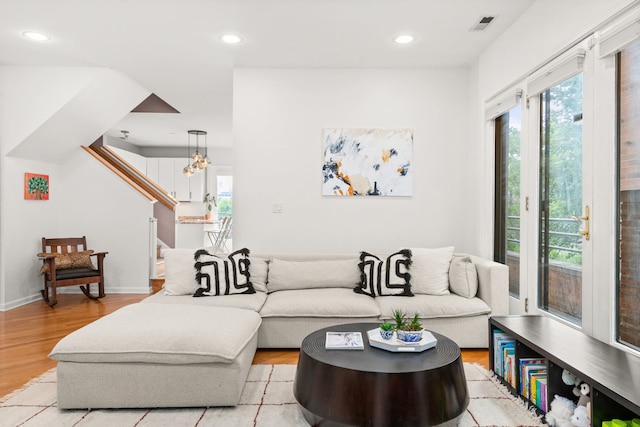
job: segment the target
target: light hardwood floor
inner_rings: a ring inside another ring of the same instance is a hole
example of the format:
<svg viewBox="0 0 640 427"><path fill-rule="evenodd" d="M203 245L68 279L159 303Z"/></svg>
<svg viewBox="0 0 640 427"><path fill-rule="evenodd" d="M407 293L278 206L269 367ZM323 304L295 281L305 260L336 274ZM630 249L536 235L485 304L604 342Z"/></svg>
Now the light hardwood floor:
<svg viewBox="0 0 640 427"><path fill-rule="evenodd" d="M47 357L53 347L61 338L87 324L126 305L140 301L149 295L124 295L110 294L98 301L93 301L80 294L63 294L58 296L59 303L52 309L41 300L15 309L0 313L0 396L3 396L21 387L31 379L55 367L56 362ZM259 350L254 357L253 364L296 364L298 359L298 350ZM463 350L462 355L464 361L477 363L488 368L488 352L484 349L479 350Z"/></svg>

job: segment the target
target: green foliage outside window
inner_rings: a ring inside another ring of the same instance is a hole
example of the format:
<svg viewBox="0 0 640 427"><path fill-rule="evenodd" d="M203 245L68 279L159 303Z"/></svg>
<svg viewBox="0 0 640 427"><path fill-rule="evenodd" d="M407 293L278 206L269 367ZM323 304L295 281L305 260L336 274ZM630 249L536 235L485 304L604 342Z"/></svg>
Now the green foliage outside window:
<svg viewBox="0 0 640 427"><path fill-rule="evenodd" d="M583 95L582 74L578 74L549 90L546 95L550 97L549 111L550 119L548 123L550 127L549 178L549 194L545 195L549 201L548 214L549 218L566 219L571 216L581 216L583 208L582 199L582 99ZM549 246L566 247L576 249L581 249L582 237L549 234ZM549 259L581 265L581 253L552 249L549 254ZM555 221L550 223L549 228L550 232L577 234L581 224L576 221Z"/></svg>
<svg viewBox="0 0 640 427"><path fill-rule="evenodd" d="M577 252L555 249L549 250L549 258L556 261L581 265L581 251L582 238L574 236L579 232L580 223L566 219L572 216L581 216L583 207L582 196L582 74L578 74L545 92L543 96L543 106L548 100L548 111L543 111L543 118L546 112L550 117L544 124L549 133L548 152L543 152L541 158L541 174L548 177L548 194L544 194L544 185L541 189L543 200L548 200L549 236L549 247L574 248ZM548 160L548 171L545 171L544 159Z"/></svg>
<svg viewBox="0 0 640 427"><path fill-rule="evenodd" d="M232 199L224 198L226 199L218 199L217 207L218 217L218 218L222 218L226 216L232 216Z"/></svg>
<svg viewBox="0 0 640 427"><path fill-rule="evenodd" d="M520 253L520 201L521 167L521 156L520 152L521 142L521 129L510 124L508 138L508 146L509 144L507 163L508 170L507 175L507 198L506 202L507 206L507 238L509 239L507 243L507 251Z"/></svg>
<svg viewBox="0 0 640 427"><path fill-rule="evenodd" d="M565 220L571 216L580 216L583 208L582 201L582 73L573 77L544 93L542 97L549 97L549 119L546 124L549 128L549 137L550 153L542 153L549 156L549 194L540 194L543 199L549 200L549 209L547 214L550 219L549 228L549 246L581 250L581 238L576 236L580 227L580 222ZM508 139L509 146L507 164L508 169L507 178L507 251L519 253L520 221L521 133L519 128L510 123ZM581 265L582 261L581 253L552 248L549 253L550 260ZM541 163L541 174L544 174L544 165Z"/></svg>

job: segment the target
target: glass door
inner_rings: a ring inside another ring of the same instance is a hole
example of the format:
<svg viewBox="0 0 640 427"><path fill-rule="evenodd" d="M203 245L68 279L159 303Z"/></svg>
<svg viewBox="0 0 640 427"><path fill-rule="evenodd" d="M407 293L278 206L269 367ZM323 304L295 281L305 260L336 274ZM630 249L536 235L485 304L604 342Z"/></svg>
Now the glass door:
<svg viewBox="0 0 640 427"><path fill-rule="evenodd" d="M583 73L579 73L543 91L539 96L540 138L539 163L539 181L538 298L539 308L580 326L582 317L582 274L583 260L582 251L584 241L589 239L589 208L583 200Z"/></svg>
<svg viewBox="0 0 640 427"><path fill-rule="evenodd" d="M636 42L620 52L617 56L617 80L618 140L617 161L618 165L617 200L617 235L618 239L617 252L617 264L616 339L625 346L640 352L640 266L638 260L640 252L640 200L640 148L637 143L640 139L640 76L640 42Z"/></svg>
<svg viewBox="0 0 640 427"><path fill-rule="evenodd" d="M597 272L600 282L606 279L605 262L600 262L594 271L594 239L601 259L609 241L605 234L610 234L602 221L607 219L607 198L612 198L607 179L595 180L594 175L609 177L606 156L602 155L603 144L594 145L594 57L586 40L557 58L519 84L526 86L523 102L511 102L505 97L487 106L486 114L495 150L494 260L509 265L510 314L541 314L554 316L568 323L592 332L594 300L593 276ZM594 209L594 200L599 200L599 209ZM593 161L596 154L601 162Z"/></svg>
<svg viewBox="0 0 640 427"><path fill-rule="evenodd" d="M524 282L520 280L521 264L521 193L520 189L521 183L521 103L494 119L495 157L495 172L494 243L494 260L507 265L509 269L509 293L512 298L519 299L522 292L521 286Z"/></svg>

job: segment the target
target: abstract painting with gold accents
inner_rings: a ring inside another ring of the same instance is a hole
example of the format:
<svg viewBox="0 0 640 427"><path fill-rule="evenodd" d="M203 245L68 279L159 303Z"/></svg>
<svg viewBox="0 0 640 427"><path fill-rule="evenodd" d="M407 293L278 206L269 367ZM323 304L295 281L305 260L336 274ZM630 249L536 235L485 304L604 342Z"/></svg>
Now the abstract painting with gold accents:
<svg viewBox="0 0 640 427"><path fill-rule="evenodd" d="M322 195L331 196L412 196L412 157L413 131L409 129L372 129L350 128L335 128L331 129L323 129L323 169Z"/></svg>

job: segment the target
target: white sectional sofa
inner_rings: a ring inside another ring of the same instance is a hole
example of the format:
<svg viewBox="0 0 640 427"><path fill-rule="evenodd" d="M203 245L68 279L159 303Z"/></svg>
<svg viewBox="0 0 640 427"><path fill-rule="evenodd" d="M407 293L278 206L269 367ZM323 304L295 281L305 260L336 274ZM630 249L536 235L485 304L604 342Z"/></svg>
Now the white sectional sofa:
<svg viewBox="0 0 640 427"><path fill-rule="evenodd" d="M431 276L426 279L446 283L447 293L434 286L422 293L414 292L414 296L370 296L354 292L357 283L361 280L360 253L250 253L250 278L256 293L193 298L193 294L198 285L194 278L194 249L171 249L164 252L166 281L162 291L146 299L143 303L169 303L232 307L252 310L261 314L262 322L258 335L258 348L299 348L304 337L315 330L336 324L354 322L378 322L390 319L394 309L400 309L411 315L418 313L425 328L446 335L463 348L488 348L488 319L490 315L508 315L508 269L505 265L466 254L453 254L453 248L425 249L413 248L413 264L409 269L412 281L419 281L421 272ZM450 286L449 273L456 274L451 268L460 270L461 260L470 260L473 267L471 273L477 275L477 291L470 290L466 295L455 293ZM420 260L427 263L432 257L435 261L418 271Z"/></svg>
<svg viewBox="0 0 640 427"><path fill-rule="evenodd" d="M245 249L226 255L186 249L165 249L165 282L163 290L137 304L123 308L63 338L49 355L58 361L58 400L60 408L88 408L195 406L225 406L237 404L255 348L299 348L304 337L317 329L350 322L380 322L391 319L394 310L402 310L411 317L417 312L425 329L446 335L463 348L486 348L488 344L488 320L491 315L508 315L508 269L505 265L466 254L453 254L453 248L415 248L388 255L361 253L250 253ZM189 392L201 374L208 378L204 392ZM220 327L230 327L235 333L221 333ZM127 384L136 377L136 386L132 388Z"/></svg>

